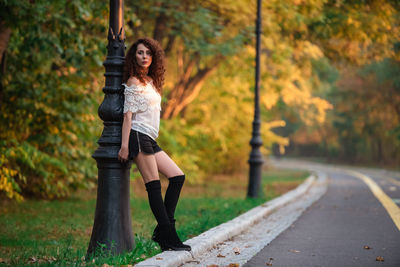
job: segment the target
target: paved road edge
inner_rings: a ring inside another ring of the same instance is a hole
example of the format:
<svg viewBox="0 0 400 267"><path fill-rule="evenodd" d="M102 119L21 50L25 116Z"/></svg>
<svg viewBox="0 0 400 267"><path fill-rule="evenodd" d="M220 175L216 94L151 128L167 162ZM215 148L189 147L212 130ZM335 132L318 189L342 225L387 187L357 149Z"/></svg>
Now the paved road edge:
<svg viewBox="0 0 400 267"><path fill-rule="evenodd" d="M167 251L159 254L137 264L134 266L148 266L171 267L175 267L191 260L195 257L211 249L216 245L239 234L258 221L262 218L272 213L276 210L292 201L296 198L306 193L313 185L316 179L314 175L310 175L303 183L296 188L288 192L283 195L254 208L239 216L225 223L219 225L189 240L184 242L192 247L192 251L188 252L184 251L180 252L174 251Z"/></svg>

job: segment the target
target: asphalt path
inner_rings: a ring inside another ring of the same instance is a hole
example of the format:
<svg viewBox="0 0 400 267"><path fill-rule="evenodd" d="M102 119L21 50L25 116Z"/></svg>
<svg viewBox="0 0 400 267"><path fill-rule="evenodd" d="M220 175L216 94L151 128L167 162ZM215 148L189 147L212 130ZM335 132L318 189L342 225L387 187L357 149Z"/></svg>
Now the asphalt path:
<svg viewBox="0 0 400 267"><path fill-rule="evenodd" d="M382 170L378 170L360 169L359 171L367 175L374 180L387 195L394 201L396 205L400 207L400 177L399 173Z"/></svg>
<svg viewBox="0 0 400 267"><path fill-rule="evenodd" d="M346 170L351 169L373 180L395 204L395 212L398 212L400 193L400 178L399 173L373 169L331 168L321 164L315 164L310 168L322 170L328 174L328 188L326 194L318 201L313 204L301 215L297 221L247 262L244 266L254 267L259 266L386 266L400 267L400 230L396 225L388 210L362 179L351 174ZM292 162L288 164L295 168L310 163L304 163ZM287 166L288 162L282 164Z"/></svg>

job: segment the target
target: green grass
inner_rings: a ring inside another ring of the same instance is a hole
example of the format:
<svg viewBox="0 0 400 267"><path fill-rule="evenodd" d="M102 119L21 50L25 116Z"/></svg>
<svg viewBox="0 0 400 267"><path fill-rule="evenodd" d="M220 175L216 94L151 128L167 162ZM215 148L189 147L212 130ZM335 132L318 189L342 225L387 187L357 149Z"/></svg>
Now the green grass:
<svg viewBox="0 0 400 267"><path fill-rule="evenodd" d="M311 174L307 171L301 170L284 170L276 169L274 170L269 170L264 172L263 175L263 182L266 184L270 184L276 182L301 182Z"/></svg>
<svg viewBox="0 0 400 267"><path fill-rule="evenodd" d="M151 241L150 237L156 223L150 209L146 198L135 197L131 199L132 225L135 236L136 247L134 251L117 256L109 255L105 252L93 262L92 261L84 263L83 257L85 256L92 228L96 201L94 196L76 197L63 200L48 201L42 200L27 200L21 203L7 202L0 203L0 264L22 266L31 264L40 265L98 265L105 263L112 265L133 264L161 252L157 244ZM285 189L288 182L295 187L305 179L309 173L292 171L270 171L263 176L264 197L257 199L245 199L241 196L217 197L208 197L207 191L200 191L196 197L188 196L184 194L180 200L176 213L178 233L184 241L211 228L229 220L262 203L283 193L275 189L280 186ZM207 190L215 191L215 189L208 188ZM243 184L244 190L248 184ZM222 187L216 183L217 188Z"/></svg>

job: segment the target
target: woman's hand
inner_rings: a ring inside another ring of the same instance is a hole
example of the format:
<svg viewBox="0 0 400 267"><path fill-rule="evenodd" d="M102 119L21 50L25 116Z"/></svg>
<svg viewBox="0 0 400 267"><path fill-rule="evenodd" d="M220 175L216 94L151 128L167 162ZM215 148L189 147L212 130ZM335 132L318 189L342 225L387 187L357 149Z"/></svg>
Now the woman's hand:
<svg viewBox="0 0 400 267"><path fill-rule="evenodd" d="M119 161L124 162L128 160L128 156L129 152L128 147L125 147L123 145L118 153L118 160L121 160Z"/></svg>
<svg viewBox="0 0 400 267"><path fill-rule="evenodd" d="M130 111L126 111L128 112L124 113L124 117L122 126L122 130L121 137L122 135L121 143L121 147L119 152L118 153L118 159L122 162L124 162L128 160L129 152L129 137L131 129L132 112Z"/></svg>

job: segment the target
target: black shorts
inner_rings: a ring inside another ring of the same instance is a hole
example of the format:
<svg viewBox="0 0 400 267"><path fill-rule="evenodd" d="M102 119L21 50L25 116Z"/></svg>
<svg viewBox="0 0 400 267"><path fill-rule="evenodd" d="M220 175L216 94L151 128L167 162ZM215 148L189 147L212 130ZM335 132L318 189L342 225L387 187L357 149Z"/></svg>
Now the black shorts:
<svg viewBox="0 0 400 267"><path fill-rule="evenodd" d="M147 154L154 154L163 150L158 146L157 142L147 135L137 131L131 129L129 137L129 159L132 160L137 156L139 152L143 152Z"/></svg>

